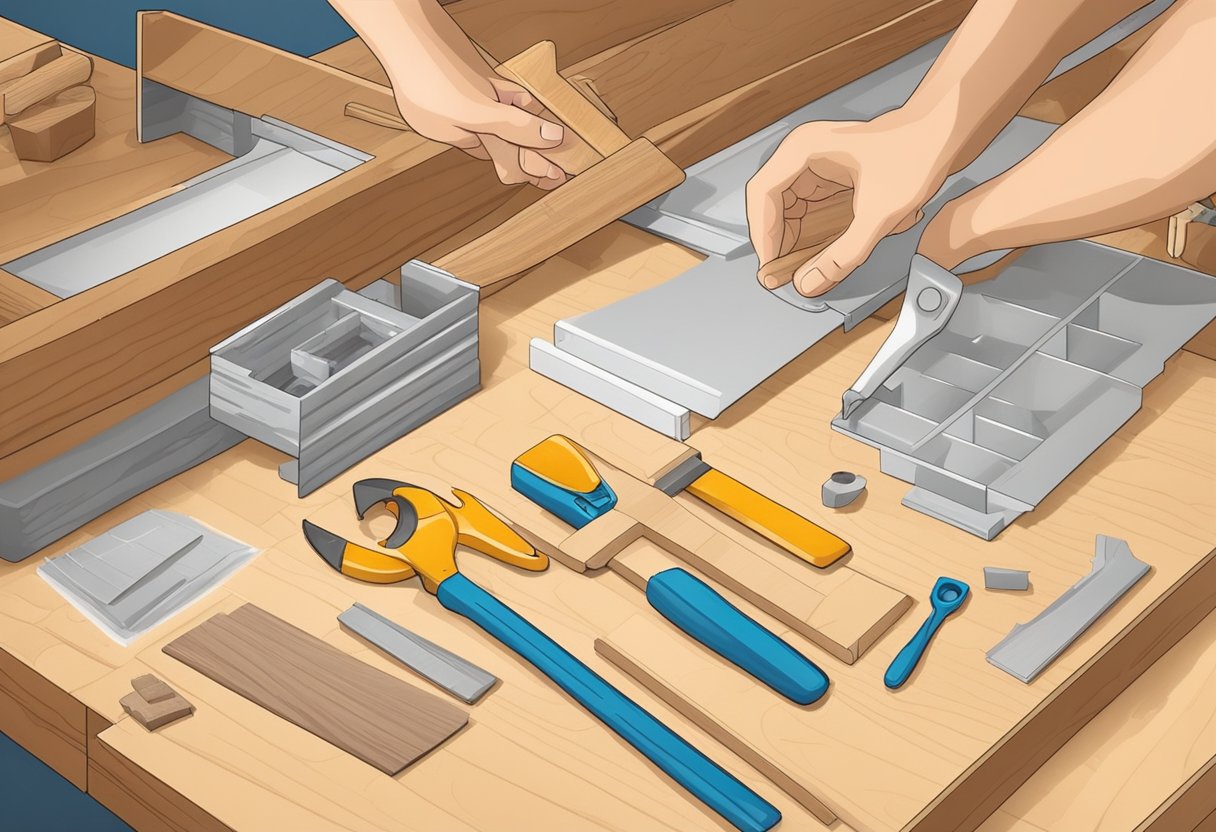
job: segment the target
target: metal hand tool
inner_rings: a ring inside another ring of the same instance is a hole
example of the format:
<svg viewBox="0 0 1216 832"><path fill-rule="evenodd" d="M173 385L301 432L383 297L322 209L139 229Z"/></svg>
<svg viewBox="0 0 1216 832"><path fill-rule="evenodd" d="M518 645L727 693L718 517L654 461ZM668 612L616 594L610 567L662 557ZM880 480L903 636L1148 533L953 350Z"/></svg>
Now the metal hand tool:
<svg viewBox="0 0 1216 832"><path fill-rule="evenodd" d="M649 578L644 589L651 605L678 628L787 698L800 704L810 704L825 695L830 680L821 669L766 628L743 613L715 590L682 568L665 570ZM515 489L577 529L615 510L618 497L579 446L564 436L552 436L520 455L511 466L511 482Z"/></svg>
<svg viewBox="0 0 1216 832"><path fill-rule="evenodd" d="M912 260L907 288L896 325L873 359L849 389L842 396L842 417L848 419L864 401L870 398L911 355L946 326L961 297L963 283L957 276L920 255L915 255Z"/></svg>
<svg viewBox="0 0 1216 832"><path fill-rule="evenodd" d="M958 610L966 599L970 591L969 586L964 582L941 576L935 584L931 595L932 613L913 637L899 652L885 673L884 682L889 689L899 688L906 682L921 659L929 643L946 618Z"/></svg>
<svg viewBox="0 0 1216 832"><path fill-rule="evenodd" d="M459 503L452 504L428 490L389 478L357 481L353 492L359 518L379 504L398 517L394 531L380 545L397 551L391 555L348 541L304 520L304 534L316 552L334 568L349 576L381 583L404 580L417 574L423 585L446 608L471 620L534 666L686 789L743 832L764 832L781 820L778 810L648 713L525 619L460 573L454 557L460 544L529 571L544 571L549 561L470 494L452 489Z"/></svg>

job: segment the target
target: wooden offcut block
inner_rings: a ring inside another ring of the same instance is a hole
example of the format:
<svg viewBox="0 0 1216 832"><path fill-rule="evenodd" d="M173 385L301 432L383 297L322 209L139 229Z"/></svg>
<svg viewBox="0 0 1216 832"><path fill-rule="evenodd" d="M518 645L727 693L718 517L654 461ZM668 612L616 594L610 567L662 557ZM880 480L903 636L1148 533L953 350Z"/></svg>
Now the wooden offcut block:
<svg viewBox="0 0 1216 832"><path fill-rule="evenodd" d="M78 86L64 91L10 118L9 127L15 152L19 158L28 161L52 162L77 149L95 137L96 100L93 88L86 86Z"/></svg>
<svg viewBox="0 0 1216 832"><path fill-rule="evenodd" d="M174 690L161 680L152 674L145 674L132 679L132 688L149 703L161 702L175 695Z"/></svg>
<svg viewBox="0 0 1216 832"><path fill-rule="evenodd" d="M68 51L20 78L6 84L3 90L3 106L0 110L0 123L10 120L19 113L42 101L74 86L86 83L92 74L92 60L83 54L72 51Z"/></svg>
<svg viewBox="0 0 1216 832"><path fill-rule="evenodd" d="M193 705L156 676L148 673L132 679L133 692L121 698L120 703L124 710L144 727L151 731L189 715L195 710Z"/></svg>

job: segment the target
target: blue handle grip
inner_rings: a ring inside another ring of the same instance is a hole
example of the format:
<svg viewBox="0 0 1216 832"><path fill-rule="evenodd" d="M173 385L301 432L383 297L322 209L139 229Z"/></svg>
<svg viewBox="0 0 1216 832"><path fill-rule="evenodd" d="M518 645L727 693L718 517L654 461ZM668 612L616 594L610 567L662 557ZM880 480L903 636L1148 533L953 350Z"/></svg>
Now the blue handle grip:
<svg viewBox="0 0 1216 832"><path fill-rule="evenodd" d="M707 584L681 568L672 568L654 575L647 584L646 595L653 607L684 632L794 702L805 705L815 702L828 691L829 680L822 670L787 643L738 609Z"/></svg>
<svg viewBox="0 0 1216 832"><path fill-rule="evenodd" d="M888 668L884 676L884 684L890 689L899 688L908 680L936 631L948 615L935 609L911 639L899 652Z"/></svg>
<svg viewBox="0 0 1216 832"><path fill-rule="evenodd" d="M437 590L438 601L446 608L468 618L533 665L635 748L694 795L743 832L764 832L778 823L781 817L778 810L631 700L525 619L461 574L456 574L442 581Z"/></svg>

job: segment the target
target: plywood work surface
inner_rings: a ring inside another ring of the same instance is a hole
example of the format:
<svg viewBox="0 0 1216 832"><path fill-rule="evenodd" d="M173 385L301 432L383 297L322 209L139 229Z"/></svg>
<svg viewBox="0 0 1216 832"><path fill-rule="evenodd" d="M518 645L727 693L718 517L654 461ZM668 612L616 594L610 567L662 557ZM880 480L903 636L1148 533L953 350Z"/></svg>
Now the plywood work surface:
<svg viewBox="0 0 1216 832"><path fill-rule="evenodd" d="M410 583L382 588L338 577L309 550L298 529L304 517L361 540L386 530L354 519L349 488L361 476L412 477L433 488L464 486L509 517L529 509L507 486L504 462L556 427L637 476L649 477L685 453L681 446L525 370L528 339L549 334L554 321L648 287L696 263L697 256L619 224L590 237L483 303L481 329L484 391L301 501L275 471L284 456L250 441L116 509L47 551L56 554L149 507L183 511L265 551L206 600L124 649L108 641L35 575L38 558L0 568L0 646L115 724L102 741L235 829L261 829L269 817L302 829L721 829L712 816L529 667ZM815 779L814 796L864 829L899 829L1040 708L1128 624L1153 603L1216 545L1216 455L1210 424L1216 408L1216 363L1184 352L1147 391L1143 410L1040 507L990 544L899 506L906 485L878 472L875 452L827 429L840 393L884 338L889 324L869 321L848 334L835 333L692 438L707 460L844 537L855 547L848 564L915 598L915 607L850 668L721 588L726 595L823 666L834 684L823 703L795 717L829 763ZM354 601L361 602L486 668L504 680L471 713L469 726L433 753L392 779L164 655L162 645L206 618L249 602L403 680L411 674L341 629L335 617ZM667 629L636 589L615 573L581 574L556 563L544 574L523 573L463 552L463 569L781 808L788 829L824 829L796 800L595 653L594 642L636 616ZM1125 537L1154 571L1030 687L988 665L982 655L1017 622L1028 620L1088 570L1095 532ZM927 614L927 590L942 573L967 580L978 589L966 608L944 627L909 686L894 694L881 687L882 670ZM123 717L118 701L143 672L153 672L197 706L195 715L150 734ZM849 508L833 512L818 505L818 483L842 467L868 477L869 493ZM979 589L984 564L1031 569L1033 593L996 595ZM768 545L686 496L679 502L711 526L749 545ZM869 772L896 747L908 760L880 784Z"/></svg>

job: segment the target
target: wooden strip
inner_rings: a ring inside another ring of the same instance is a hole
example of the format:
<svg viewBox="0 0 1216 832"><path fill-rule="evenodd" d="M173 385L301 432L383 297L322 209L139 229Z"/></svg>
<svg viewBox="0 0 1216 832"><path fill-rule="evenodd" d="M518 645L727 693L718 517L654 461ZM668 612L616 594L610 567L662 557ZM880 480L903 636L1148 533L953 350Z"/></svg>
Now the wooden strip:
<svg viewBox="0 0 1216 832"><path fill-rule="evenodd" d="M988 753L968 767L960 776L906 826L904 832L932 832L943 829L971 832L1090 720L1216 608L1216 550L1211 551L1147 608L1005 735Z"/></svg>
<svg viewBox="0 0 1216 832"><path fill-rule="evenodd" d="M102 735L113 727L109 721L90 709L88 713L88 794L132 827L139 830L162 830L166 832L231 832L230 828L154 776L113 749Z"/></svg>
<svg viewBox="0 0 1216 832"><path fill-rule="evenodd" d="M0 268L0 327L24 316L58 302L58 297L5 271Z"/></svg>
<svg viewBox="0 0 1216 832"><path fill-rule="evenodd" d="M0 649L0 730L80 789L85 789L87 780L85 734L86 718L84 705L8 652Z"/></svg>
<svg viewBox="0 0 1216 832"><path fill-rule="evenodd" d="M975 0L933 0L905 14L781 68L755 80L724 91L710 101L643 127L644 134L680 166L686 167L742 139L801 106L893 61L960 24ZM606 101L618 114L624 105L613 97L605 81L596 80L597 88L604 92Z"/></svg>
<svg viewBox="0 0 1216 832"><path fill-rule="evenodd" d="M591 522L556 545L555 557L577 570L600 568L641 536L721 584L847 664L853 664L912 604L910 597L845 565L819 571L749 534L757 543L746 547L712 528L677 500L597 457L593 457L597 470L619 497L615 511Z"/></svg>
<svg viewBox="0 0 1216 832"><path fill-rule="evenodd" d="M1177 830L1191 830L1195 832L1211 832L1216 829L1216 757L1212 757L1154 812L1136 827L1135 832L1173 832Z"/></svg>
<svg viewBox="0 0 1216 832"><path fill-rule="evenodd" d="M527 50L506 61L497 68L500 73L524 86L552 113L562 122L579 134L600 156L605 157L622 149L629 143L629 137L564 78L557 73L555 47L552 41L542 41Z"/></svg>
<svg viewBox="0 0 1216 832"><path fill-rule="evenodd" d="M396 134L374 125L345 117L342 109L351 101L382 111L396 112L396 105L390 88L224 31L166 12L139 12L139 74L215 104L255 116L269 115L373 154Z"/></svg>
<svg viewBox="0 0 1216 832"><path fill-rule="evenodd" d="M618 114L622 131L635 136L660 123L810 56L878 27L922 5L925 0L825 0L813 3L791 3L786 0L733 0L642 41L628 49L580 72L594 82L607 104Z"/></svg>
<svg viewBox="0 0 1216 832"><path fill-rule="evenodd" d="M67 50L63 55L21 78L8 84L3 91L3 112L0 117L1 124L37 103L69 88L87 82L92 72L92 60L81 53Z"/></svg>
<svg viewBox="0 0 1216 832"><path fill-rule="evenodd" d="M249 603L229 614L219 613L163 647L163 651L226 687L390 775L395 775L467 724L467 714L442 699L399 680L352 657Z"/></svg>
<svg viewBox="0 0 1216 832"><path fill-rule="evenodd" d="M786 701L704 649L697 649L665 627L656 627L654 620L635 615L604 638L595 639L595 652L607 659L685 717L726 746L798 802L824 824L833 824L838 816L815 792L813 781L791 763L791 758L777 759L767 746L772 742L766 734L791 738L798 736L798 720L806 714L805 709ZM754 715L745 726L738 717L741 711ZM752 735L761 728L758 738Z"/></svg>
<svg viewBox="0 0 1216 832"><path fill-rule="evenodd" d="M63 54L59 43L49 40L5 59L0 59L0 86L16 80L26 75L58 58Z"/></svg>
<svg viewBox="0 0 1216 832"><path fill-rule="evenodd" d="M683 181L683 172L645 139L639 139L518 213L493 230L440 259L435 264L463 280L481 286L491 285L535 265Z"/></svg>

